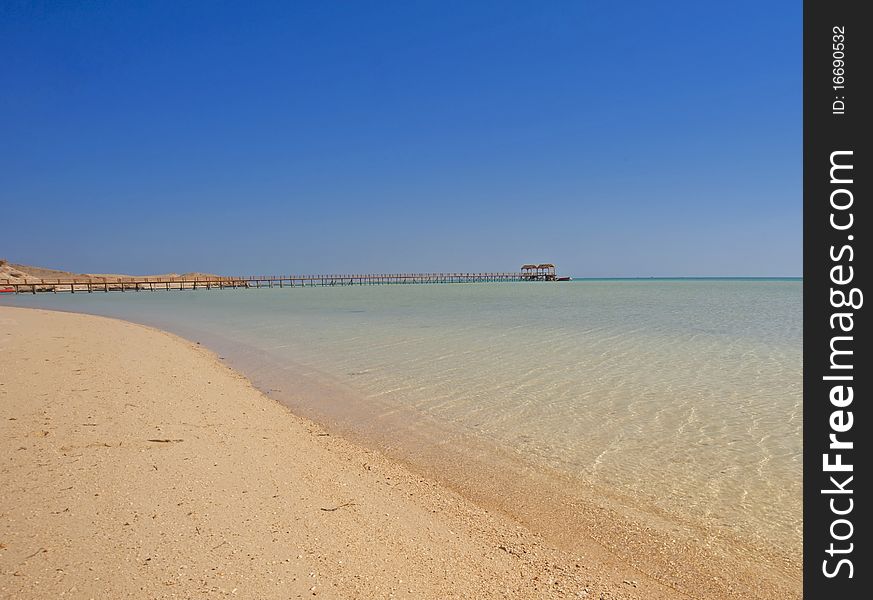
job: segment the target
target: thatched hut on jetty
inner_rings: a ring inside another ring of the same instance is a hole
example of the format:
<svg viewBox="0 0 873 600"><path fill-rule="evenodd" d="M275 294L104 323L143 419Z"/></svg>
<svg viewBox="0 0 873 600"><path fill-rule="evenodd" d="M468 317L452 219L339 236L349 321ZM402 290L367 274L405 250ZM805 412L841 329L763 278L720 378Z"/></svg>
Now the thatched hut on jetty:
<svg viewBox="0 0 873 600"><path fill-rule="evenodd" d="M541 264L528 264L522 265L521 269L522 277L529 280L548 281L556 281L556 268L554 264L548 263L543 263Z"/></svg>

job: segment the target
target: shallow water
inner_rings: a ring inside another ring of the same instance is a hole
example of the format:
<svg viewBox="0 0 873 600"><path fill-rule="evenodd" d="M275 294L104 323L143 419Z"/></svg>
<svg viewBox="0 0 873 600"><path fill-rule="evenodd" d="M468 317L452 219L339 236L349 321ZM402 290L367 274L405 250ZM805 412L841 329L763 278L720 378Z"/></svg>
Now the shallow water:
<svg viewBox="0 0 873 600"><path fill-rule="evenodd" d="M312 415L324 415L365 433L390 427L395 433L398 419L409 425L395 443L432 444L447 432L460 434L452 440L480 439L528 462L630 495L654 510L713 525L798 555L801 534L802 300L800 280L591 280L560 283L405 285L316 288L68 294L6 297L0 303L103 314L162 327L216 348L276 396L293 388L284 399Z"/></svg>

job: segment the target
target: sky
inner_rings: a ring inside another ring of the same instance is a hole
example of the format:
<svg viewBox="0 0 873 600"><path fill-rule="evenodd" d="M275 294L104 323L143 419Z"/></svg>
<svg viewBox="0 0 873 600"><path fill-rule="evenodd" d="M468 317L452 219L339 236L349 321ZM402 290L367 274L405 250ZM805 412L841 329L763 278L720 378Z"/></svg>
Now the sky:
<svg viewBox="0 0 873 600"><path fill-rule="evenodd" d="M555 262L560 274L579 276L799 276L802 256L801 2L591 2L577 1L303 2L28 2L4 0L0 8L0 256L15 262L82 272L150 273L204 271L225 274L480 271L514 270L526 262Z"/></svg>

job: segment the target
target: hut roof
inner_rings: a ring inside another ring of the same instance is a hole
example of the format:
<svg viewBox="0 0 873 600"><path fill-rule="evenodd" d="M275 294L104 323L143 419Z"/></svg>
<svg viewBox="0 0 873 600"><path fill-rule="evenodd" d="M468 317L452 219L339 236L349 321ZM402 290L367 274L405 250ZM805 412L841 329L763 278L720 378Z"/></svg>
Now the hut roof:
<svg viewBox="0 0 873 600"><path fill-rule="evenodd" d="M521 267L522 270L538 269L538 265L532 264L526 264Z"/></svg>
<svg viewBox="0 0 873 600"><path fill-rule="evenodd" d="M544 269L551 268L555 268L555 265L550 263L544 263L538 265L537 268Z"/></svg>

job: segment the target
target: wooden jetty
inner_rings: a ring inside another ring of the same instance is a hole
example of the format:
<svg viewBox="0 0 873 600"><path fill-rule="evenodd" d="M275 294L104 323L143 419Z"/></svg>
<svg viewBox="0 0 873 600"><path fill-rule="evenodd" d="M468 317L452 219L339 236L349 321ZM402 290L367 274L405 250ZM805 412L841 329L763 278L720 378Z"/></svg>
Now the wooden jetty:
<svg viewBox="0 0 873 600"><path fill-rule="evenodd" d="M182 277L95 277L40 279L35 278L13 279L0 279L0 290L12 293L52 293L153 291L254 288L364 285L413 284L556 281L555 268L552 264L524 265L520 272L452 273L341 274L289 275Z"/></svg>

